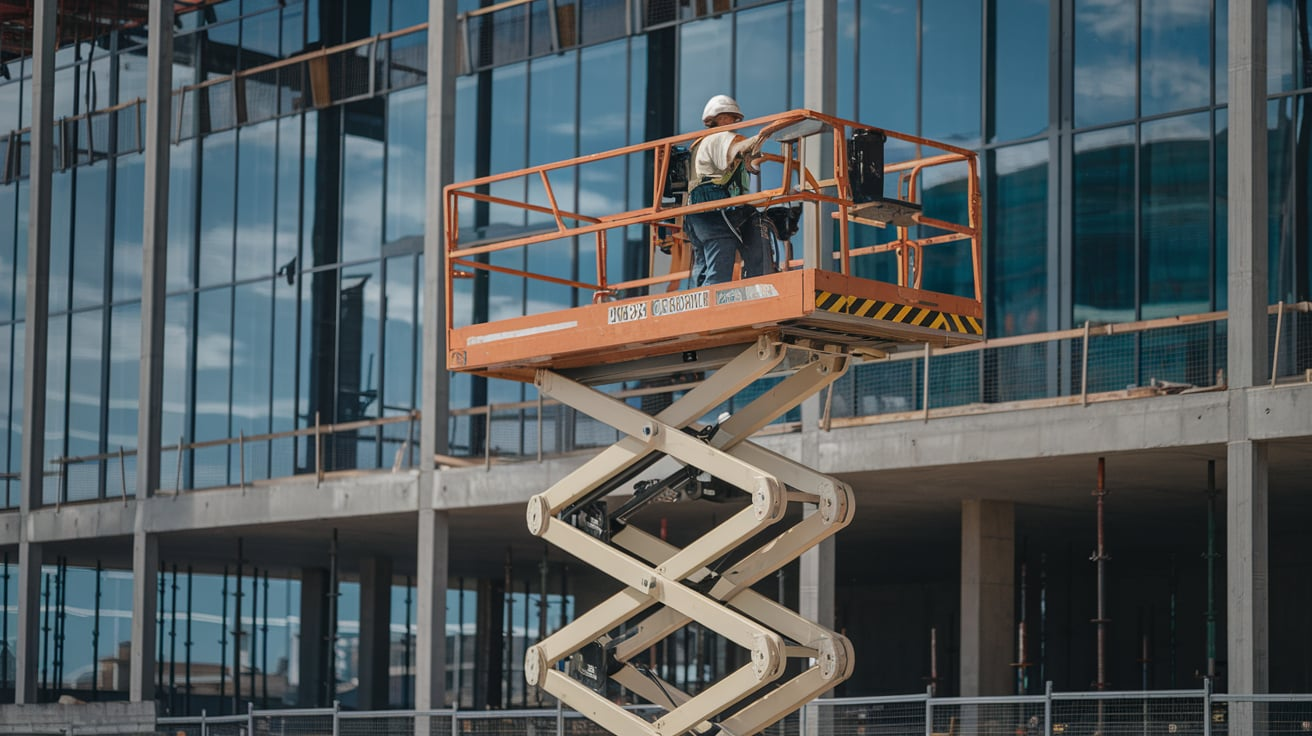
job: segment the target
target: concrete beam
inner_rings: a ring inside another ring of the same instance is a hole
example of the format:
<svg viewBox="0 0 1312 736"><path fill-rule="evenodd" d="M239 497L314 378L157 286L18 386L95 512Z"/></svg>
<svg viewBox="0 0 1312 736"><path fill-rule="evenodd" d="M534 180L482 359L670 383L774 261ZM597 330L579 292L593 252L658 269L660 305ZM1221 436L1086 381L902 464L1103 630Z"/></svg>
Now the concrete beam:
<svg viewBox="0 0 1312 736"><path fill-rule="evenodd" d="M392 578L392 561L385 557L369 557L360 561L359 667L358 708L362 710L383 710L389 706L391 596Z"/></svg>
<svg viewBox="0 0 1312 736"><path fill-rule="evenodd" d="M1014 612L1015 519L1014 504L1010 502L968 499L962 503L960 693L964 697L1012 695L1013 671L1011 667Z"/></svg>
<svg viewBox="0 0 1312 736"><path fill-rule="evenodd" d="M136 464L137 498L148 498L160 487L161 437L165 306L167 266L169 187L174 11L172 2L149 3L147 50L147 100L145 124L145 161L141 299L138 429Z"/></svg>
<svg viewBox="0 0 1312 736"><path fill-rule="evenodd" d="M159 563L158 546L158 536L139 530L133 537L133 572L130 672L130 702L152 702L155 697L156 661L156 624L158 572Z"/></svg>
<svg viewBox="0 0 1312 736"><path fill-rule="evenodd" d="M418 515L417 575L416 582L416 622L417 628L415 670L415 708L420 711L446 707L445 680L446 601L449 572L449 521L448 514L424 508Z"/></svg>

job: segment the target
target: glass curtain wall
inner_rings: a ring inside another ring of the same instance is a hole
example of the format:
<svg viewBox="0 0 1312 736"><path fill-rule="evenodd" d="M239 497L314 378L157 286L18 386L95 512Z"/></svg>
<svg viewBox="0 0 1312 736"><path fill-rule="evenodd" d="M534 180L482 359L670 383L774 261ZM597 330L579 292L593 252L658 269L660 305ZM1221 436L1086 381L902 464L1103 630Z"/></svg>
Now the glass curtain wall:
<svg viewBox="0 0 1312 736"><path fill-rule="evenodd" d="M192 92L175 125L171 165L163 444L232 438L412 413L417 405L419 263L423 230L424 75L391 75L377 96L299 113L286 106L280 118L207 135L221 100ZM144 168L139 135L112 132L106 137L91 125L68 126L53 180L45 502L86 500L134 493ZM427 14L400 0L366 2L229 0L178 15L173 73L175 89L301 53L421 23ZM12 359L0 370L0 478L6 507L16 506L21 407L27 200L25 174L0 183L0 338ZM145 26L134 25L71 44L56 51L55 118L84 114L145 96ZM202 487L287 475L316 465L314 444L284 439L164 454L163 486ZM405 423L339 433L324 445L326 470L389 467L413 430ZM0 80L1 134L30 125L28 59L8 62L9 80ZM379 53L422 58L425 34L405 35ZM282 90L285 97L302 94L294 85Z"/></svg>

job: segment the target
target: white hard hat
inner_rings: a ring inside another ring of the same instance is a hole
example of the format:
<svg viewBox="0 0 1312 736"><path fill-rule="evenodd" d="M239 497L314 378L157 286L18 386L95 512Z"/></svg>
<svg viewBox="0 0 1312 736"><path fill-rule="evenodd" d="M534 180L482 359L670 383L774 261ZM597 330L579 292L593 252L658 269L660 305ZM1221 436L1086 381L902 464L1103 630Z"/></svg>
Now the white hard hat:
<svg viewBox="0 0 1312 736"><path fill-rule="evenodd" d="M708 126L712 125L714 118L721 114L730 113L737 115L741 118L743 115L736 101L732 98L722 94L711 97L706 104L703 111L702 118L703 122Z"/></svg>

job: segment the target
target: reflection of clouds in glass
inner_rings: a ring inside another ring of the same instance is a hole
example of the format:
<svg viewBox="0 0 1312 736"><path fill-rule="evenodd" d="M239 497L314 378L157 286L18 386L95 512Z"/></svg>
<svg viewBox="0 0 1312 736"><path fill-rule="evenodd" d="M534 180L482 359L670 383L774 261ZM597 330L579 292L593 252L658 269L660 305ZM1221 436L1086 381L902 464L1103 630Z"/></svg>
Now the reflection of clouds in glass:
<svg viewBox="0 0 1312 736"><path fill-rule="evenodd" d="M226 370L232 362L231 355L232 340L229 335L217 333L199 335L196 347L196 363L198 371L209 370Z"/></svg>
<svg viewBox="0 0 1312 736"><path fill-rule="evenodd" d="M1200 102L1205 102L1209 97L1211 81L1211 71L1209 67L1199 64L1196 59L1184 58L1164 58L1160 57L1144 65L1144 97L1158 100L1159 106L1166 110L1170 110L1196 106Z"/></svg>
<svg viewBox="0 0 1312 736"><path fill-rule="evenodd" d="M1104 41L1126 44L1135 43L1138 34L1135 5L1121 0L1079 0L1076 9L1076 23L1082 30L1091 34ZM1145 5L1168 4L1181 0L1155 0Z"/></svg>
<svg viewBox="0 0 1312 736"><path fill-rule="evenodd" d="M998 150L998 154L994 160L994 171L997 175L1004 176L1015 174L1021 171L1038 166L1046 166L1048 159L1047 143L1043 142L1037 142Z"/></svg>
<svg viewBox="0 0 1312 736"><path fill-rule="evenodd" d="M1188 115L1153 121L1144 125L1144 139L1151 137L1152 142L1159 142L1169 140L1206 140L1210 133L1210 122L1206 115Z"/></svg>
<svg viewBox="0 0 1312 736"><path fill-rule="evenodd" d="M1118 109L1127 104L1132 108L1135 95L1135 79L1136 71L1133 63L1119 63L1110 61L1095 64L1089 63L1078 65L1074 73L1074 78L1076 94L1083 102Z"/></svg>
<svg viewBox="0 0 1312 736"><path fill-rule="evenodd" d="M1211 15L1211 2L1204 0L1152 0L1141 5L1142 21L1146 27L1156 27L1165 28L1175 24L1209 24Z"/></svg>

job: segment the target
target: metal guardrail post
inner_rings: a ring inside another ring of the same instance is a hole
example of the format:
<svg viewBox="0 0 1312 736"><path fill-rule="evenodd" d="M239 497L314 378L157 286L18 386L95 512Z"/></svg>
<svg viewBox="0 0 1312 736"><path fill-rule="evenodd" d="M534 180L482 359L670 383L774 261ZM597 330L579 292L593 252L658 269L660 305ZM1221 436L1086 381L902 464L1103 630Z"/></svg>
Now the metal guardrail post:
<svg viewBox="0 0 1312 736"><path fill-rule="evenodd" d="M1053 732L1053 721L1052 717L1053 705L1053 686L1051 681L1047 681L1045 685L1044 716L1044 736L1052 736Z"/></svg>
<svg viewBox="0 0 1312 736"><path fill-rule="evenodd" d="M1282 299L1278 303L1276 315L1276 327L1274 337L1270 385L1274 386L1277 378L1283 317L1284 307L1284 303Z"/></svg>
<svg viewBox="0 0 1312 736"><path fill-rule="evenodd" d="M1090 323L1087 319L1084 324L1082 349L1081 388L1082 405L1088 406L1088 364L1090 329Z"/></svg>
<svg viewBox="0 0 1312 736"><path fill-rule="evenodd" d="M451 736L459 736L458 722L459 712L458 706L452 708L451 719ZM458 694L457 699L458 701Z"/></svg>
<svg viewBox="0 0 1312 736"><path fill-rule="evenodd" d="M340 711L340 701L334 699L333 703L332 718L332 736L339 736L340 730L340 721L339 717Z"/></svg>
<svg viewBox="0 0 1312 736"><path fill-rule="evenodd" d="M925 721L924 732L925 736L932 736L933 732L933 708L932 704L933 696L933 684L926 687L925 712Z"/></svg>
<svg viewBox="0 0 1312 736"><path fill-rule="evenodd" d="M254 713L253 702L248 701L247 706L247 736L254 736L255 731L254 726Z"/></svg>
<svg viewBox="0 0 1312 736"><path fill-rule="evenodd" d="M244 430L240 430L238 439L239 455L239 487L244 489L246 485L245 460L244 451Z"/></svg>
<svg viewBox="0 0 1312 736"><path fill-rule="evenodd" d="M1212 728L1212 678L1204 678L1203 699L1203 715L1202 732L1203 736L1211 736Z"/></svg>
<svg viewBox="0 0 1312 736"><path fill-rule="evenodd" d="M930 367L931 345L927 342L924 347L923 386L923 400L924 422L929 422L930 406Z"/></svg>
<svg viewBox="0 0 1312 736"><path fill-rule="evenodd" d="M557 736L564 736L564 721L563 704L558 698L557 702L556 713L556 732Z"/></svg>
<svg viewBox="0 0 1312 736"><path fill-rule="evenodd" d="M208 736L207 713L206 709L202 709L200 719L200 736Z"/></svg>
<svg viewBox="0 0 1312 736"><path fill-rule="evenodd" d="M322 483L324 472L322 454L322 437L320 421L320 413L316 410L315 417L315 430L314 435L315 439L316 471L316 488Z"/></svg>
<svg viewBox="0 0 1312 736"><path fill-rule="evenodd" d="M484 452L485 468L490 470L491 464L491 447L493 408L493 404L488 404L485 411L484 444Z"/></svg>
<svg viewBox="0 0 1312 736"><path fill-rule="evenodd" d="M536 429L537 431L537 462L541 463L543 460L543 414L544 402L542 393L538 391L537 400Z"/></svg>
<svg viewBox="0 0 1312 736"><path fill-rule="evenodd" d="M120 446L119 451L120 474L121 486L121 495L122 503L125 507L127 504L126 484L125 451L123 446Z"/></svg>
<svg viewBox="0 0 1312 736"><path fill-rule="evenodd" d="M174 492L179 494L181 490L182 471L183 437L180 435L177 446L176 478Z"/></svg>

